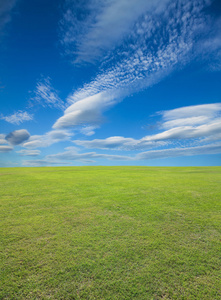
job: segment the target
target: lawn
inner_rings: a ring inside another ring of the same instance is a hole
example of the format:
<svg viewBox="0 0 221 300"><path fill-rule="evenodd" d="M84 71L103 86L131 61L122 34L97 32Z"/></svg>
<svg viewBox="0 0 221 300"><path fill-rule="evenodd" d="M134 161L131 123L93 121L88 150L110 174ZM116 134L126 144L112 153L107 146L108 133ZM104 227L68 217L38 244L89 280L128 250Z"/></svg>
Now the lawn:
<svg viewBox="0 0 221 300"><path fill-rule="evenodd" d="M0 299L120 299L203 299L212 300L221 298L221 167L187 167L183 168L149 167L46 167L42 168L0 168L1 272Z"/></svg>

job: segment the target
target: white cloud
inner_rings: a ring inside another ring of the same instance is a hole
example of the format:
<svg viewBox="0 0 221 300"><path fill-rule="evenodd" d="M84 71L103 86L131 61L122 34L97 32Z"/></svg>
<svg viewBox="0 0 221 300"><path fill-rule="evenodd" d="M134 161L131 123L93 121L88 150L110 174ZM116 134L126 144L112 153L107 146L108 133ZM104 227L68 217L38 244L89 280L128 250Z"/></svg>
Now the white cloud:
<svg viewBox="0 0 221 300"><path fill-rule="evenodd" d="M5 138L6 135L4 134L0 134L0 145L8 144L7 140Z"/></svg>
<svg viewBox="0 0 221 300"><path fill-rule="evenodd" d="M17 151L15 152L20 154L20 156L36 156L40 155L41 151L39 150L27 150L23 149L19 151Z"/></svg>
<svg viewBox="0 0 221 300"><path fill-rule="evenodd" d="M120 155L102 154L94 152L83 153L79 153L74 149L69 149L65 151L65 152L47 156L46 159L48 162L56 160L63 161L61 160L74 161L78 161L89 162L89 159L93 161L97 159L119 160L126 161L146 160L153 159L173 157L184 156L204 155L213 154L221 154L221 142L212 143L212 144L193 147L178 148L174 148L158 150L151 150L146 152L142 152L133 157L131 156Z"/></svg>
<svg viewBox="0 0 221 300"><path fill-rule="evenodd" d="M62 130L52 130L43 135L34 135L30 137L29 141L23 144L23 147L31 149L46 147L48 147L53 144L62 141L66 141L70 140L70 137L73 136L73 133L68 132L70 131Z"/></svg>
<svg viewBox="0 0 221 300"><path fill-rule="evenodd" d="M48 165L46 166L55 165L60 165L69 164L72 162L94 163L96 159L121 160L133 160L133 158L127 156L119 155L99 154L95 152L83 153L78 153L77 148L75 147L67 147L64 152L51 155L47 155L44 159L40 160L27 160L23 161L23 165L30 166L41 166Z"/></svg>
<svg viewBox="0 0 221 300"><path fill-rule="evenodd" d="M159 129L169 129L153 135L149 135L137 140L132 138L128 138L117 136L109 137L105 139L83 140L74 140L73 142L77 145L92 149L105 149L128 150L141 150L161 147L173 143L177 140L184 142L187 140L198 140L198 142L205 142L211 140L218 140L221 133L221 103L216 103L212 104L208 104L184 107L158 113L158 114L162 115L162 121Z"/></svg>
<svg viewBox="0 0 221 300"><path fill-rule="evenodd" d="M220 132L216 134L214 134L203 139L203 142L209 142L221 140L221 132Z"/></svg>
<svg viewBox="0 0 221 300"><path fill-rule="evenodd" d="M221 119L218 119L213 122L195 127L193 126L186 126L176 127L163 132L158 134L147 136L143 140L150 141L168 140L171 139L184 139L199 138L206 137L219 133L221 130Z"/></svg>
<svg viewBox="0 0 221 300"><path fill-rule="evenodd" d="M9 143L13 145L17 145L21 144L27 140L29 139L30 135L28 131L24 129L20 129L22 130L16 130L12 132L9 133L5 138Z"/></svg>
<svg viewBox="0 0 221 300"><path fill-rule="evenodd" d="M208 104L184 107L158 113L158 115L162 115L162 124L159 129L170 128L157 134L146 136L138 140L131 138L127 138L118 136L110 137L105 139L83 140L75 140L73 141L76 145L91 149L120 150L140 150L158 148L160 147L165 149L157 150L148 150L150 151L140 153L133 157L130 157L131 160L144 160L149 159L182 156L186 156L206 154L216 154L221 153L221 103L216 103L212 104ZM92 157L96 158L95 152L88 154ZM63 153L62 156L67 157L69 153Z"/></svg>
<svg viewBox="0 0 221 300"><path fill-rule="evenodd" d="M155 141L175 139L186 139L207 138L219 134L221 131L221 103L215 103L211 104L207 104L183 107L158 113L162 115L163 121L161 127L170 129L154 135L145 136L144 140L149 141Z"/></svg>
<svg viewBox="0 0 221 300"><path fill-rule="evenodd" d="M33 119L33 115L28 113L29 112L23 111L18 111L14 113L14 114L6 116L1 115L0 119L4 119L5 121L10 123L13 124L18 125L26 121L34 120Z"/></svg>
<svg viewBox="0 0 221 300"><path fill-rule="evenodd" d="M94 152L82 153L78 153L76 147L68 147L64 152L46 156L44 160L39 160L23 161L23 165L34 166L48 165L48 166L56 164L56 165L69 164L72 162L77 161L85 163L91 163L95 162L100 159L104 159L116 161L136 161L143 160L162 159L172 157L187 156L202 155L221 154L221 142L211 144L193 147L178 148L174 148L158 150L151 150L146 152L142 152L134 156L103 154Z"/></svg>
<svg viewBox="0 0 221 300"><path fill-rule="evenodd" d="M132 156L122 155L108 154L93 152L80 153L78 148L74 147L67 147L64 152L48 155L43 160L29 161L25 161L24 164L29 165L54 165L52 164L62 165L63 161L68 164L75 161L86 163L92 163L101 160L126 161L133 161L157 159L173 157L186 156L202 155L221 154L221 103L216 103L212 104L206 104L194 106L183 107L166 111L162 111L157 114L162 116L162 126L158 129L169 128L171 129L139 139L127 138L119 136L115 136L104 139L84 140L73 140L76 145L87 148L95 149L131 151L148 150ZM65 131L59 130L54 130L43 136L37 137L32 137L29 142L25 143L24 146L28 147L38 146L47 145L58 140L65 139L70 137ZM74 104L66 113L71 113L76 108ZM97 104L96 99L95 104L92 102L90 108L95 108ZM80 104L80 108L87 106L87 100L86 103ZM18 153L28 155L25 150ZM189 124L186 126L177 126L181 124ZM4 149L3 153L10 150ZM151 149L161 147L161 149Z"/></svg>
<svg viewBox="0 0 221 300"><path fill-rule="evenodd" d="M199 116L197 117L183 118L167 121L162 124L162 127L167 129L170 128L185 126L192 125L199 125L204 124L210 120L211 119L207 116Z"/></svg>
<svg viewBox="0 0 221 300"><path fill-rule="evenodd" d="M181 67L194 58L194 49L195 41L199 40L206 28L207 22L207 18L204 14L203 10L209 1L202 0L189 2L185 0L181 1L146 1L140 0L140 6L133 1L120 0L120 1L111 0L98 10L98 16L95 14L90 20L82 21L86 25L80 34L84 37L76 44L82 49L79 53L78 59L90 60L99 53L104 50L106 43L109 43L107 35L112 27L107 32L105 23L113 22L110 17L120 7L124 7L125 19L129 18L134 25L132 29L128 31L131 26L130 21L126 26L120 34L124 31L126 33L118 46L105 57L99 73L95 79L81 88L77 90L67 98L67 102L71 105L71 110L67 109L64 115L54 124L54 128L65 128L77 126L93 126L99 124L102 120L102 114L104 111L120 101L125 97L155 84L168 75L177 68ZM77 20L72 14L76 14L69 9L66 17L71 28L66 38L65 43L69 41L76 43L72 24ZM120 10L113 19L114 23L120 22L124 23L124 19L118 21L119 15L123 12ZM90 15L90 11L93 10L93 3L89 10L85 12L85 17ZM135 12L130 8L139 6L140 13ZM90 39L93 35L93 46L87 43ZM97 1L94 5L105 4L101 1ZM111 12L106 21L104 16L107 16L107 12ZM115 42L110 37L110 42L114 44ZM84 42L87 48L84 52ZM112 105L106 105L110 100ZM95 37L100 36L99 42ZM78 19L76 28L79 28ZM199 120L194 119L199 125ZM166 9L161 9L166 5ZM91 106L87 109L86 105Z"/></svg>
<svg viewBox="0 0 221 300"><path fill-rule="evenodd" d="M97 149L120 150L124 150L128 151L139 150L149 149L161 147L166 145L166 143L164 142L147 141L142 139L137 140L132 138L127 138L119 136L114 136L104 139L95 139L90 141L84 140L75 140L73 141L76 145L86 147L84 148Z"/></svg>
<svg viewBox="0 0 221 300"><path fill-rule="evenodd" d="M100 154L95 152L83 153L78 153L76 149L77 148L68 147L65 152L60 153L46 156L46 160L48 161L53 160L51 161L58 160L76 161L87 162L94 162L95 159L99 159L118 160L131 160L132 158L128 156L118 155L104 154Z"/></svg>
<svg viewBox="0 0 221 300"><path fill-rule="evenodd" d="M103 121L102 112L106 110L113 105L116 101L117 96L114 91L108 92L110 91L102 92L89 97L87 97L74 103L66 109L63 116L59 118L53 126L54 129L71 128L81 125L83 126L92 124L95 127Z"/></svg>
<svg viewBox="0 0 221 300"><path fill-rule="evenodd" d="M42 159L43 160L24 160L22 163L22 165L29 167L35 167L46 166L57 165L61 165L61 164L63 165L67 163L63 162L55 161L50 161Z"/></svg>
<svg viewBox="0 0 221 300"><path fill-rule="evenodd" d="M215 116L219 113L221 112L221 103L214 103L212 104L196 105L184 107L179 108L171 110L160 112L165 120L172 120L185 118L200 117L206 117L210 118Z"/></svg>
<svg viewBox="0 0 221 300"><path fill-rule="evenodd" d="M51 78L49 77L41 79L37 84L35 92L34 90L34 95L30 100L30 106L38 104L44 107L56 108L59 109L63 110L65 109L65 105L58 95L58 92L52 87L51 82Z"/></svg>
<svg viewBox="0 0 221 300"><path fill-rule="evenodd" d="M95 132L94 130L99 127L97 126L85 126L81 128L80 131L81 133L87 136L90 136L96 133Z"/></svg>
<svg viewBox="0 0 221 300"><path fill-rule="evenodd" d="M0 145L0 153L4 153L9 152L13 150L13 147L5 145L1 146L3 145Z"/></svg>
<svg viewBox="0 0 221 300"><path fill-rule="evenodd" d="M202 155L217 154L221 154L221 141L216 143L194 147L176 148L159 150L155 150L141 153L137 155L136 159L140 160L144 160L155 159L172 157L187 156Z"/></svg>
<svg viewBox="0 0 221 300"><path fill-rule="evenodd" d="M1 139L0 137L0 145L8 144L8 143L5 139Z"/></svg>
<svg viewBox="0 0 221 300"><path fill-rule="evenodd" d="M103 52L108 50L115 46L121 39L131 31L136 20L146 12L152 12L157 10L158 13L164 9L169 0L140 0L136 1L130 0L111 0L109 1L89 1L85 8L85 4L82 9L86 10L90 13L85 14L85 16L80 22L77 18L79 14L75 13L76 10L76 4L74 1L72 7L69 7L64 16L62 23L64 32L66 30L62 41L65 46L68 47L70 52L74 52L72 48L78 48L74 51L77 56L76 62L86 61L90 62L95 60L101 56ZM79 33L79 27L81 28Z"/></svg>
<svg viewBox="0 0 221 300"><path fill-rule="evenodd" d="M168 129L153 135L146 136L140 139L128 138L117 136L110 137L105 139L83 140L77 140L71 141L79 146L92 149L131 151L148 150L133 156L107 154L94 152L79 153L79 149L75 147L69 147L63 152L46 156L43 160L31 161L26 161L26 164L39 165L62 164L62 161L78 161L86 163L95 162L100 159L130 161L183 156L187 156L205 154L221 154L221 103L213 103L194 106L183 107L171 110L158 112L156 115L163 117L159 130ZM85 123L93 120L92 116L96 110L94 122L97 121L97 114L102 112L99 105L102 101L102 94L94 97L90 97L74 103L65 111L65 116L71 115L70 119L65 120L66 123L59 124L59 120L58 125L62 127L69 127L81 125L76 117L72 113L78 111L86 116L84 120ZM55 129L41 136L33 136L22 146L31 149L49 146L54 143L64 140L69 140L73 134L64 129ZM103 110L114 102L113 98L107 97L102 105ZM88 126L85 133L93 131L93 126ZM23 155L28 155L27 149L19 152ZM160 147L160 150L149 150ZM1 135L0 137L4 139L5 135ZM87 113L91 115L88 119ZM36 152L31 155L37 155Z"/></svg>

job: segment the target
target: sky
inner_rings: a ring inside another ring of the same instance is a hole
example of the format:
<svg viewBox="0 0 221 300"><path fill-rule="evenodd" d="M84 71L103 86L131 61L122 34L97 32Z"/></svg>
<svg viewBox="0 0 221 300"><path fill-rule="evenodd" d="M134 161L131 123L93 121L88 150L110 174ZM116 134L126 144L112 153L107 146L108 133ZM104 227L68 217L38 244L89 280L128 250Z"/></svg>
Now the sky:
<svg viewBox="0 0 221 300"><path fill-rule="evenodd" d="M221 0L37 0L0 0L0 167L120 165L167 166L221 166Z"/></svg>

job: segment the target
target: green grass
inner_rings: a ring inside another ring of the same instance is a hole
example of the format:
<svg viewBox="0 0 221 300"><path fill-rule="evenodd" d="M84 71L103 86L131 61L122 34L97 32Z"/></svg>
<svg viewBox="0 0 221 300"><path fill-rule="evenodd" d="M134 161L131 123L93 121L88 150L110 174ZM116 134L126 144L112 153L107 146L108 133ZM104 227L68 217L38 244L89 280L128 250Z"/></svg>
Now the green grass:
<svg viewBox="0 0 221 300"><path fill-rule="evenodd" d="M221 299L221 270L220 266L221 242L221 167L156 168L152 167L58 167L50 168L0 168L0 177L1 267L0 299L146 299L205 299L210 300Z"/></svg>

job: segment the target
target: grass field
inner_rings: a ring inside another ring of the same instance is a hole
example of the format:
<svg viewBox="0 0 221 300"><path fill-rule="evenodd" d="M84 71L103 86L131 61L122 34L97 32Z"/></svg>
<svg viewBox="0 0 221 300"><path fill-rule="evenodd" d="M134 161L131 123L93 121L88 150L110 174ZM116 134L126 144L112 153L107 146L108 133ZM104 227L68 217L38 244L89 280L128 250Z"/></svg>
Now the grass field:
<svg viewBox="0 0 221 300"><path fill-rule="evenodd" d="M47 167L43 168L0 168L1 224L1 282L0 299L164 299L221 299L221 167L160 168L156 167Z"/></svg>

